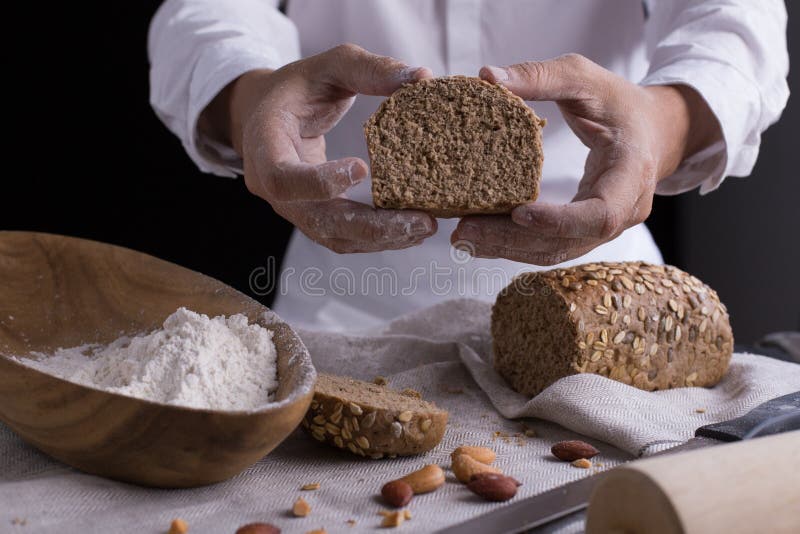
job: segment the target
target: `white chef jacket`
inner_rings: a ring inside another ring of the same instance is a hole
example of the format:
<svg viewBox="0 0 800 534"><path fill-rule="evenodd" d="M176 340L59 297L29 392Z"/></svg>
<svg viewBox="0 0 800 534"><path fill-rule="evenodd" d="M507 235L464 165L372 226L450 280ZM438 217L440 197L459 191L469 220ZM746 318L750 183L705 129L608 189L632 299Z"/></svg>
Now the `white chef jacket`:
<svg viewBox="0 0 800 534"><path fill-rule="evenodd" d="M287 0L282 14L275 0L166 0L151 22L148 42L152 106L166 125L180 138L188 154L203 171L232 177L241 172L241 162L232 149L203 137L197 130L197 117L220 90L246 70L278 67L349 41L377 54L393 56L413 66L428 66L437 75L475 75L483 64L503 65L550 58L569 52L579 53L633 82L644 84L686 84L701 93L720 123L724 140L685 160L676 173L659 183L657 193L676 194L699 186L702 194L714 190L727 175L748 176L757 157L761 133L779 117L787 99L786 11L782 0L382 0ZM274 309L295 325L332 330L361 329L446 298L469 297L491 300L514 274L534 267L502 259L472 259L451 249L448 239L458 220L440 220L438 233L419 246L407 250L338 256L295 231L286 254ZM537 102L535 112L549 120L543 136L545 158L540 200L567 203L576 192L588 150L570 131L553 102ZM379 97L358 96L351 110L326 138L328 159L357 156L367 159L362 125L379 104ZM645 225L638 225L572 263L605 260L643 260L660 263L661 257ZM355 200L372 203L368 179L348 193ZM269 285L257 276L265 274L254 267L254 290Z"/></svg>

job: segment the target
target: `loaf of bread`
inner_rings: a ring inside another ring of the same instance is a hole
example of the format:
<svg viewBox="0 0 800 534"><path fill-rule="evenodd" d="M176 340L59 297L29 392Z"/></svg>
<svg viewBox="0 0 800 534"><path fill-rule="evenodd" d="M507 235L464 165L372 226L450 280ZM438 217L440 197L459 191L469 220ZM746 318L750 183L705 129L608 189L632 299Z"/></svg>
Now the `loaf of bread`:
<svg viewBox="0 0 800 534"><path fill-rule="evenodd" d="M320 374L310 409L301 424L314 438L358 455L377 459L388 456L420 454L434 448L442 439L447 423L448 413L421 399L419 393L409 390L400 392L387 387L350 378Z"/></svg>
<svg viewBox="0 0 800 534"><path fill-rule="evenodd" d="M733 337L726 308L720 301L715 291L696 278L674 267L634 262L619 263L594 263L568 268L521 274L500 293L493 307L491 324L495 368L516 391L532 397L563 376L579 373L595 373L648 391L686 386L713 386L722 378L728 366L733 346Z"/></svg>
<svg viewBox="0 0 800 534"><path fill-rule="evenodd" d="M425 210L438 217L454 217L478 213L508 213L516 206L537 199L543 159L541 129L545 123L519 98L503 87L475 78L455 76L420 81L403 87L386 100L365 124L365 132L371 164L373 198L376 207Z"/></svg>

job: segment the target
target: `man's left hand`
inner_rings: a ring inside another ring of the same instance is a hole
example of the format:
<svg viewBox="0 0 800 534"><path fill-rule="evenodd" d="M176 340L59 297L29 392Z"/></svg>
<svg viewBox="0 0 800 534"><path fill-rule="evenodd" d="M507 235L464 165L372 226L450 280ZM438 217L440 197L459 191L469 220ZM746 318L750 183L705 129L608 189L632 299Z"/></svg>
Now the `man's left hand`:
<svg viewBox="0 0 800 534"><path fill-rule="evenodd" d="M463 218L451 236L451 243L467 242L469 251L477 257L498 257L538 265L551 265L581 256L598 246L615 238L628 228L644 221L650 213L657 182L675 171L683 159L719 139L721 132L713 113L699 94L687 86L641 86L634 84L579 55L571 54L546 61L522 63L502 68L485 66L480 72L481 78L504 86L525 100L549 100L557 103L568 125L590 150L577 194L569 204L557 205L538 202L521 205L513 210L511 216L468 216Z"/></svg>

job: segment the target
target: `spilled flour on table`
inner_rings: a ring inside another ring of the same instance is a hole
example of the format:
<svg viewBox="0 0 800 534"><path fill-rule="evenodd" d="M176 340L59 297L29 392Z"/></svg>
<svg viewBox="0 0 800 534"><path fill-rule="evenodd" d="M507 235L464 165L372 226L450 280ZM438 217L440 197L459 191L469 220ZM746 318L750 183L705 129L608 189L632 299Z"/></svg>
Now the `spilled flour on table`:
<svg viewBox="0 0 800 534"><path fill-rule="evenodd" d="M70 381L116 393L158 402L189 407L223 410L251 410L268 403L277 387L277 355L271 331L256 324L250 324L244 315L209 317L181 307L165 320L162 328L145 335L120 338L108 345L88 345L59 349L52 355L33 353L37 360L17 359L23 364Z"/></svg>

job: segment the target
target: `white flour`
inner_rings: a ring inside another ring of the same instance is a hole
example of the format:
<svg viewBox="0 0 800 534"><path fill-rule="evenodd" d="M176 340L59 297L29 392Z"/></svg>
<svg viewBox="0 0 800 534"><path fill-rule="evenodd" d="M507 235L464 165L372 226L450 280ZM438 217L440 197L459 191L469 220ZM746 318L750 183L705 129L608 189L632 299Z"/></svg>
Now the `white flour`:
<svg viewBox="0 0 800 534"><path fill-rule="evenodd" d="M250 410L270 402L277 385L276 350L272 340L272 332L256 324L249 325L245 315L220 316L212 318L181 307L164 321L163 328L146 335L121 338L106 346L90 345L59 349L53 354L37 360L21 359L23 363L52 375L85 385L134 397L188 407L227 410Z"/></svg>

